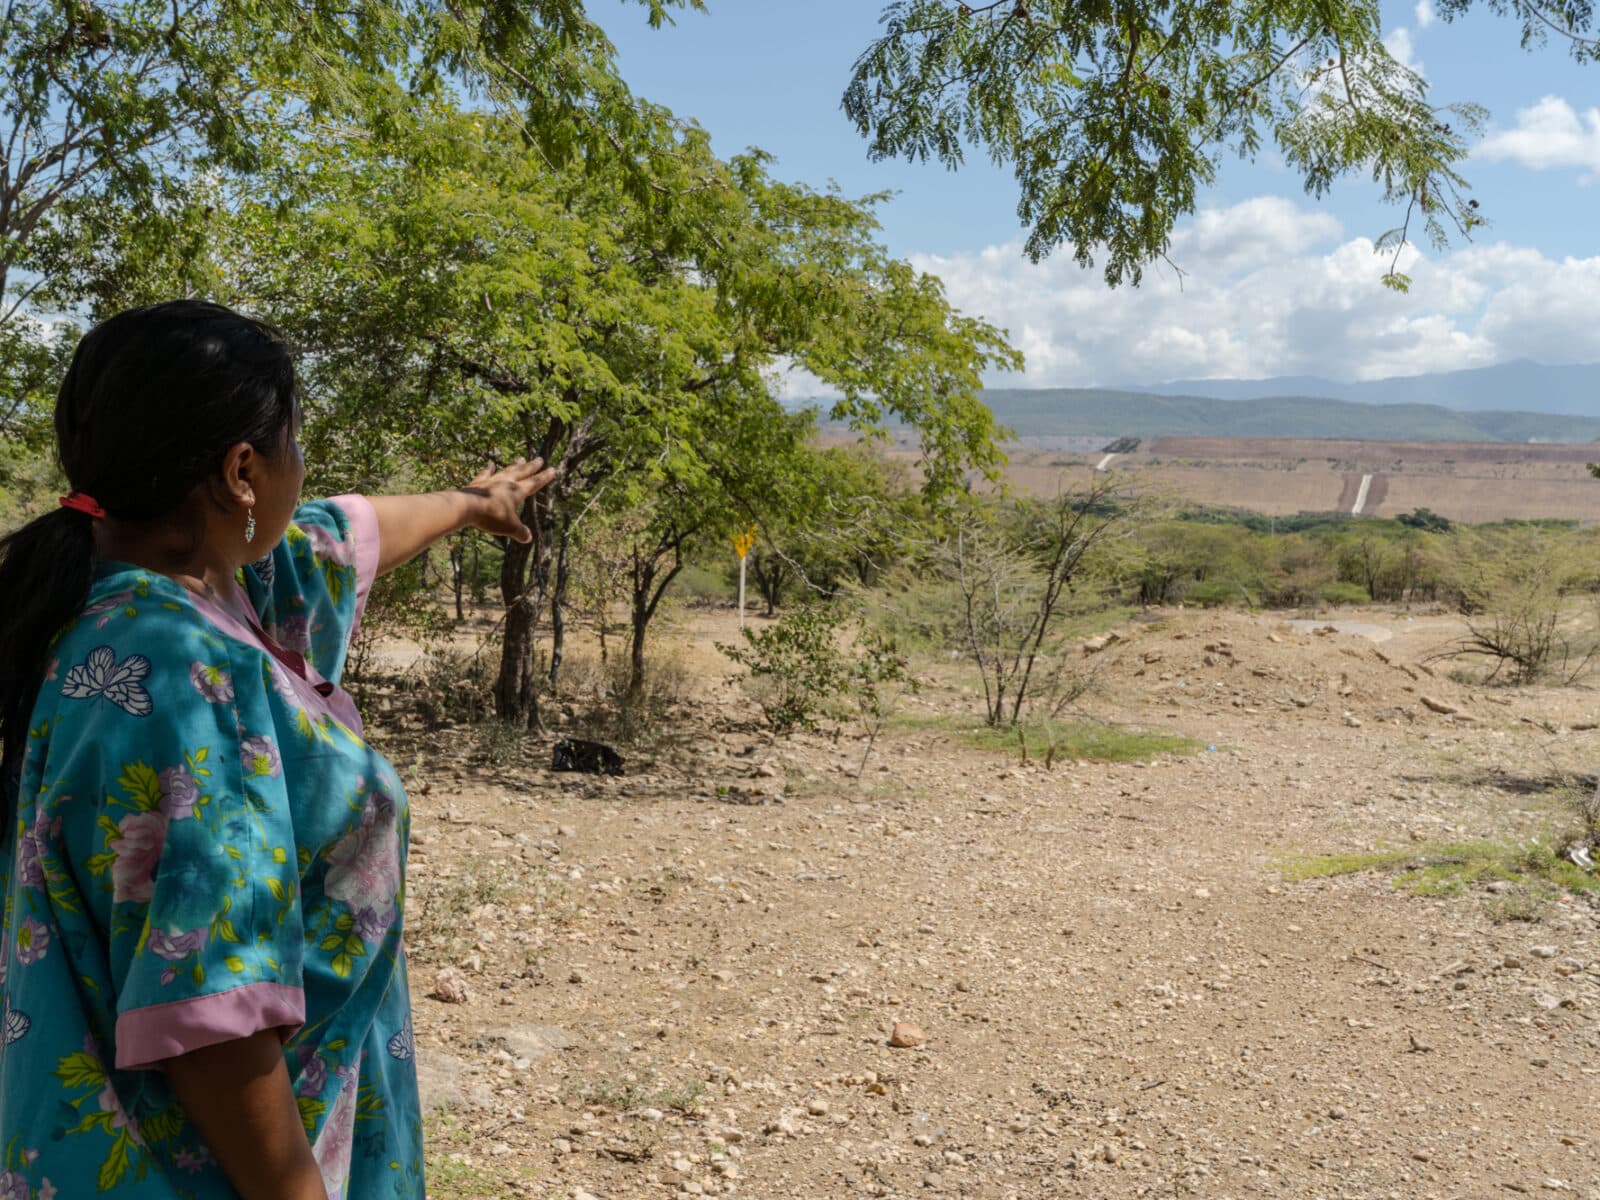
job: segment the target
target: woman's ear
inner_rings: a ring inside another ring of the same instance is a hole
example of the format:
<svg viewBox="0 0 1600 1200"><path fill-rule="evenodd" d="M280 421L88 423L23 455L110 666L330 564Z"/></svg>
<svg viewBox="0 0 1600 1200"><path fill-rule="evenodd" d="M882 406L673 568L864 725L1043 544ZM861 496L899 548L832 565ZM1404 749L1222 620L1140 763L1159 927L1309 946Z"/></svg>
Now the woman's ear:
<svg viewBox="0 0 1600 1200"><path fill-rule="evenodd" d="M259 456L250 442L241 442L231 447L223 460L221 476L222 490L227 501L242 508L252 508L256 502L255 481L254 476L259 467Z"/></svg>

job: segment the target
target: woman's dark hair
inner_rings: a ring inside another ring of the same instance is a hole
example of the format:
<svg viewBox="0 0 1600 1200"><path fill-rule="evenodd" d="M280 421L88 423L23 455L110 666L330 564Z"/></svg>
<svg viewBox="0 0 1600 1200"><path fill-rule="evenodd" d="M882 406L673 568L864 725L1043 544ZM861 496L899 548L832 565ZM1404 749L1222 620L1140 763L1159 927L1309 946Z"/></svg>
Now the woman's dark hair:
<svg viewBox="0 0 1600 1200"><path fill-rule="evenodd" d="M179 508L197 485L216 474L229 448L245 441L264 454L277 455L298 412L293 365L288 346L271 327L215 304L183 299L125 311L95 326L80 340L61 386L55 413L58 460L72 488L96 500L111 520L156 523ZM83 609L95 574L93 517L63 506L0 538L0 822L12 820L7 793L21 773L29 723L54 635Z"/></svg>

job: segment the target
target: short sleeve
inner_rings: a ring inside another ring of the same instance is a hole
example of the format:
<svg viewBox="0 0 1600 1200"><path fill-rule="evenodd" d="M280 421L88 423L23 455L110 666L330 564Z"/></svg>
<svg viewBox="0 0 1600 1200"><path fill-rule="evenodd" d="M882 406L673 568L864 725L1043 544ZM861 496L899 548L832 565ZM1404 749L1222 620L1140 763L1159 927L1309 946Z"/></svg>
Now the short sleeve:
<svg viewBox="0 0 1600 1200"><path fill-rule="evenodd" d="M66 675L51 741L52 770L98 780L96 820L77 856L91 876L94 907L106 930L117 1067L139 1070L196 1049L275 1028L286 1038L304 1023L302 927L297 854L280 753L274 738L261 670L230 657L230 640L215 636L186 603L147 604L112 644L76 649L82 664L61 663Z"/></svg>
<svg viewBox="0 0 1600 1200"><path fill-rule="evenodd" d="M270 555L245 570L243 582L266 632L283 647L304 656L326 680L339 683L348 648L358 629L368 593L376 576L379 554L378 520L366 497L351 495L306 504L298 509L284 537Z"/></svg>

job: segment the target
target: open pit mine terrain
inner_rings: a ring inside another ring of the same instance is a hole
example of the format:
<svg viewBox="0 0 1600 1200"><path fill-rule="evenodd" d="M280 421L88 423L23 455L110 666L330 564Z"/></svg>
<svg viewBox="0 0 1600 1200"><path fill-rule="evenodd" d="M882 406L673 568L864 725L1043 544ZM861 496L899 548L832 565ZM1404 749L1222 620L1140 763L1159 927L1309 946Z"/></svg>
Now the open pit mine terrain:
<svg viewBox="0 0 1600 1200"><path fill-rule="evenodd" d="M1268 515L1331 512L1390 517L1422 507L1461 522L1551 518L1588 521L1600 514L1600 480L1591 476L1586 464L1600 460L1600 446L1478 442L1402 442L1283 438L1159 437L1141 439L1131 452L1107 453L1105 447L1085 453L1041 448L1024 443L1010 448L1009 474L1016 485L1033 494L1049 494L1083 482L1093 471L1128 470L1150 489L1196 505L1243 509Z"/></svg>

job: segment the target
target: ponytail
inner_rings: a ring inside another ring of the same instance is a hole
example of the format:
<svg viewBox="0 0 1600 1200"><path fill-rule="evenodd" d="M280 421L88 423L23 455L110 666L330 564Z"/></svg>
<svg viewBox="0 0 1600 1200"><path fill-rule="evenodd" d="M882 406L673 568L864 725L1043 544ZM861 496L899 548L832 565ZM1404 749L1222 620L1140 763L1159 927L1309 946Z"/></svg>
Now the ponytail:
<svg viewBox="0 0 1600 1200"><path fill-rule="evenodd" d="M0 696L0 826L7 831L15 814L9 797L20 775L27 742L29 718L46 672L50 648L57 633L84 608L94 576L95 546L90 516L61 507L0 538Z"/></svg>

